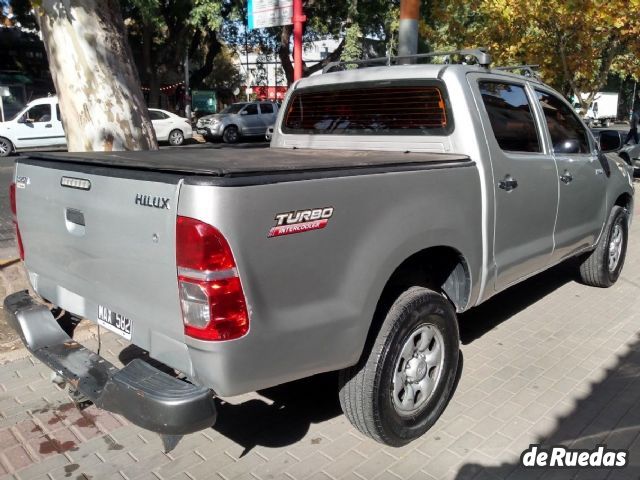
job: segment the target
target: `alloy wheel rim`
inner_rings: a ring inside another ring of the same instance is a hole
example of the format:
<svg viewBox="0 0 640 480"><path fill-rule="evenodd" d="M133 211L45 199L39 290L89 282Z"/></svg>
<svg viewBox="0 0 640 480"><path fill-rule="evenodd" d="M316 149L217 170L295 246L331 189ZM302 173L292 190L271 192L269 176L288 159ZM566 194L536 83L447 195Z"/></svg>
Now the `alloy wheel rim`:
<svg viewBox="0 0 640 480"><path fill-rule="evenodd" d="M182 135L180 132L175 132L175 131L171 133L170 138L171 143L175 145L181 143L181 139Z"/></svg>
<svg viewBox="0 0 640 480"><path fill-rule="evenodd" d="M4 154L3 155L7 154L9 147L6 141L0 141L0 154Z"/></svg>
<svg viewBox="0 0 640 480"><path fill-rule="evenodd" d="M424 407L435 391L440 381L444 362L444 342L442 334L437 327L431 324L422 324L405 341L395 366L391 395L394 407L398 414L402 416L413 416Z"/></svg>
<svg viewBox="0 0 640 480"><path fill-rule="evenodd" d="M614 227L611 237L608 250L608 267L610 272L614 272L620 261L623 243L623 231L622 227L618 222Z"/></svg>

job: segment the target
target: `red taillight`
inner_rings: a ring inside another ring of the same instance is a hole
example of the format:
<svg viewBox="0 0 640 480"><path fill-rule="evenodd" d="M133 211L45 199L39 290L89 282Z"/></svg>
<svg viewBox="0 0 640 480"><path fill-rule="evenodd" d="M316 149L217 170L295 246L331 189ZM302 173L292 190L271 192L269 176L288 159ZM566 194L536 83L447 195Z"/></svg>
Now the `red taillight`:
<svg viewBox="0 0 640 480"><path fill-rule="evenodd" d="M249 321L245 298L231 249L223 235L212 226L193 218L178 216L176 227L176 255L181 306L186 335L197 339L214 341L219 340L229 340L241 337L249 331Z"/></svg>
<svg viewBox="0 0 640 480"><path fill-rule="evenodd" d="M15 229L16 233L16 237L18 245L19 253L21 260L24 260L25 256L24 253L24 249L18 224L17 217L16 187L16 183L11 183L9 191L10 195L10 207L12 212L13 218L13 222Z"/></svg>

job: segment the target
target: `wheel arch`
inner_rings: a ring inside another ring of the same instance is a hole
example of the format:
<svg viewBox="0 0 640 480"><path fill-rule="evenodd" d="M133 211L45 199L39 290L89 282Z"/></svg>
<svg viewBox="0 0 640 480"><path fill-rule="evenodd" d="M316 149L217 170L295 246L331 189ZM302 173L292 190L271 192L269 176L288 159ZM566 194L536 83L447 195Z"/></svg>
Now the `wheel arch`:
<svg viewBox="0 0 640 480"><path fill-rule="evenodd" d="M624 208L629 212L632 210L633 204L633 198L629 193L625 192L625 193L620 194L617 198L614 204L616 206L620 206Z"/></svg>
<svg viewBox="0 0 640 480"><path fill-rule="evenodd" d="M414 286L429 288L444 295L452 304L457 312L464 310L468 305L471 297L472 283L469 265L465 257L458 249L448 246L432 246L416 252L405 259L396 267L384 286L378 300L369 330L364 348L364 353L368 351L379 331L388 310L401 293Z"/></svg>

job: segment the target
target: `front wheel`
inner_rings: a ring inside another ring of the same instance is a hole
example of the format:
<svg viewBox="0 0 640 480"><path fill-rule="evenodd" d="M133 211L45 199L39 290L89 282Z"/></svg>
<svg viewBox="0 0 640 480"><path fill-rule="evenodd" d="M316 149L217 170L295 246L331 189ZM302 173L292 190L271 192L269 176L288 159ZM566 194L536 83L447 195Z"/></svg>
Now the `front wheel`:
<svg viewBox="0 0 640 480"><path fill-rule="evenodd" d="M0 137L0 157L7 157L13 153L14 148L12 143L9 139L2 137Z"/></svg>
<svg viewBox="0 0 640 480"><path fill-rule="evenodd" d="M343 411L352 424L364 434L379 442L394 446L404 445L424 434L436 421L442 413L452 395L457 373L459 353L459 339L457 319L454 308L445 297L431 290L420 287L412 287L400 295L389 310L371 349L365 353L358 364L340 372L340 401Z"/></svg>
<svg viewBox="0 0 640 480"><path fill-rule="evenodd" d="M620 274L625 260L628 237L628 212L620 206L614 206L595 249L584 258L580 266L580 277L583 283L591 286L602 287L610 287L616 282Z"/></svg>
<svg viewBox="0 0 640 480"><path fill-rule="evenodd" d="M234 144L238 142L240 138L240 134L237 127L233 125L226 127L223 133L223 142L230 144Z"/></svg>

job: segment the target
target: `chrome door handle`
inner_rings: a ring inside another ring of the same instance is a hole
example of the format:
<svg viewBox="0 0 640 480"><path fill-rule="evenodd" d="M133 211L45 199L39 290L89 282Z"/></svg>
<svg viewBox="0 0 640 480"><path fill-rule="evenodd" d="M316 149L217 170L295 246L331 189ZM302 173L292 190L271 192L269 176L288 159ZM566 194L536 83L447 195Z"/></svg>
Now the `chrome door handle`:
<svg viewBox="0 0 640 480"><path fill-rule="evenodd" d="M518 184L517 180L513 179L510 175L506 175L504 179L499 181L498 186L502 189L508 192L512 191L513 189L517 188Z"/></svg>
<svg viewBox="0 0 640 480"><path fill-rule="evenodd" d="M560 176L560 179L563 183L568 184L572 182L573 178L570 172L566 170L565 170L564 174Z"/></svg>
<svg viewBox="0 0 640 480"><path fill-rule="evenodd" d="M47 124L46 123L45 128L52 128L52 125L51 124Z"/></svg>

